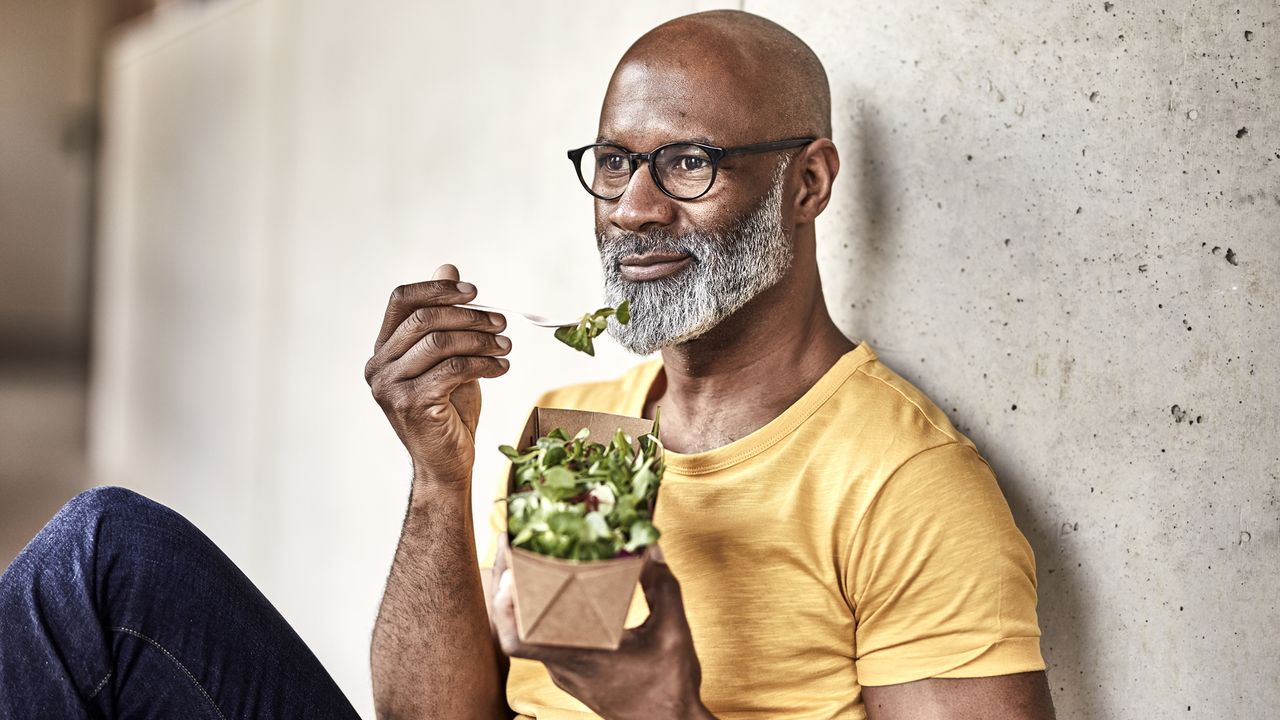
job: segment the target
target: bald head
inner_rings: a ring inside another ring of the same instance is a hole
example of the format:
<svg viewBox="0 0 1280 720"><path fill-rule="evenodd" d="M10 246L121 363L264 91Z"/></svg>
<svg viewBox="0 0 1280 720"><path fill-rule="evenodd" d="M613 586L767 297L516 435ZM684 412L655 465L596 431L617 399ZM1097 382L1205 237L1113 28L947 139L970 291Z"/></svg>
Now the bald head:
<svg viewBox="0 0 1280 720"><path fill-rule="evenodd" d="M830 93L825 70L814 52L799 38L781 26L760 16L733 10L717 10L678 17L655 28L636 41L623 56L611 80L601 118L602 135L617 113L635 112L634 104L657 101L680 118L700 121L708 128L708 139L725 143L750 143L788 137L831 137Z"/></svg>
<svg viewBox="0 0 1280 720"><path fill-rule="evenodd" d="M774 22L740 11L714 11L676 18L646 33L628 49L612 75L602 108L596 144L571 153L570 158L590 160L578 173L588 191L599 174L614 184L604 196L593 191L597 235L610 303L628 298L634 311L624 333L610 329L623 345L639 352L672 347L717 349L744 337L751 348L802 325L796 319L818 311L833 334L848 345L825 313L817 264L814 220L826 207L840 162L831 135L829 87L823 65L804 42ZM690 151L686 142L722 147L724 153ZM686 183L693 193L672 193L667 182ZM618 158L628 159L631 173L624 177ZM717 334L720 339L698 345L693 341Z"/></svg>

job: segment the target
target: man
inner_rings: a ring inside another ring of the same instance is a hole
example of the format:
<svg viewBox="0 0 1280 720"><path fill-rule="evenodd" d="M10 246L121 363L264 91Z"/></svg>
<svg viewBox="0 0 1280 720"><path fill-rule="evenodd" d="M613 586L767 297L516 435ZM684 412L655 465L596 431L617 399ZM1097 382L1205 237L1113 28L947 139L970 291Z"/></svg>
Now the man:
<svg viewBox="0 0 1280 720"><path fill-rule="evenodd" d="M1033 559L985 462L931 402L837 330L824 305L815 257L814 219L825 209L839 164L830 129L829 90L821 64L804 42L772 22L741 12L719 11L678 18L646 34L626 52L607 87L596 144L571 152L584 188L595 197L597 235L609 302L631 299L633 321L610 329L617 340L638 353L663 352L618 380L545 393L537 404L653 417L660 404L667 468L654 519L664 535L642 574L644 602L618 652L525 646L514 629L511 578L496 552L497 593L492 603L492 645L469 519L470 479L480 402L477 380L506 372L502 319L452 307L476 296L448 264L430 281L396 289L366 378L415 462L414 490L372 644L375 699L385 717L507 717L508 707L521 717L700 718L1050 718L1053 714L1039 650ZM505 548L501 517L493 527Z"/></svg>
<svg viewBox="0 0 1280 720"><path fill-rule="evenodd" d="M984 462L934 405L837 330L825 310L814 255L814 221L828 201L839 162L830 137L828 92L822 66L802 42L772 22L734 11L677 18L644 36L625 54L607 90L597 143L573 154L584 187L596 197L598 239L610 299L632 298L635 320L614 337L637 352L663 351L619 380L549 392L539 403L651 416L661 403L668 469L656 508L663 539L646 560L631 629L616 653L530 646L519 642L513 619L511 577L495 551L497 592L488 613L469 503L480 380L508 370L504 318L458 307L477 294L448 264L430 281L396 288L365 376L415 464L409 507L372 642L374 689L380 718L589 718L588 708L606 718L1050 718L1052 711L1038 647L1033 561ZM11 565L0 584L0 718L59 717L351 718L356 714L306 646L227 558L182 517L128 491L102 487L70 501Z"/></svg>

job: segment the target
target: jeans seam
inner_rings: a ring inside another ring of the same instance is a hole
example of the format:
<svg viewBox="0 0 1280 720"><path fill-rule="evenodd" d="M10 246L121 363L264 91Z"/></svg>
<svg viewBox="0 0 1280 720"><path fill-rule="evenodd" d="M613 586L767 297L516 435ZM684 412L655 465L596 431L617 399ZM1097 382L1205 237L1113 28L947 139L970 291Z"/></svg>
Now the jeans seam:
<svg viewBox="0 0 1280 720"><path fill-rule="evenodd" d="M113 671L109 671L95 687L86 699L91 700L101 691L113 674Z"/></svg>
<svg viewBox="0 0 1280 720"><path fill-rule="evenodd" d="M113 631L128 634L144 640L158 649L176 665L191 681L210 704L219 718L226 720L225 716L209 694L187 667L157 641L135 630L124 627L112 627Z"/></svg>

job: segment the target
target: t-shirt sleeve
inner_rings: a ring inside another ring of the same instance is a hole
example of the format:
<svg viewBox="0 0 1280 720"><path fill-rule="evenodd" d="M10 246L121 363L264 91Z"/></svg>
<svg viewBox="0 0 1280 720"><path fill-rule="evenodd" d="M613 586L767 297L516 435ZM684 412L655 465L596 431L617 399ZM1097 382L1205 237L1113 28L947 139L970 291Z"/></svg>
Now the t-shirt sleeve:
<svg viewBox="0 0 1280 720"><path fill-rule="evenodd" d="M868 506L851 543L845 587L856 616L855 661L860 684L872 686L896 684L928 678L984 677L1044 669L1036 611L1035 563L1032 550L1017 527L990 468L971 445L956 442L925 450L905 462L887 479Z"/></svg>

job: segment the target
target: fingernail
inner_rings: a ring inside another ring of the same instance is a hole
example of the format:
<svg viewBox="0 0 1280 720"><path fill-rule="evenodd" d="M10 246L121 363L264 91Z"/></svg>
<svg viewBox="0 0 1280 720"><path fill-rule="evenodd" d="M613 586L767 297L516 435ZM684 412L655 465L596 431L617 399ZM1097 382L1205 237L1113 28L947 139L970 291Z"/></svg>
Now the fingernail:
<svg viewBox="0 0 1280 720"><path fill-rule="evenodd" d="M457 287L458 291L465 294L469 294L474 292L477 290L473 284L465 282L458 282Z"/></svg>
<svg viewBox="0 0 1280 720"><path fill-rule="evenodd" d="M511 341L508 337L499 335L500 336L496 336L496 342L499 347L503 350L509 350L511 346Z"/></svg>
<svg viewBox="0 0 1280 720"><path fill-rule="evenodd" d="M498 591L504 591L510 587L512 580L512 574L510 570L504 570L499 580L498 587Z"/></svg>
<svg viewBox="0 0 1280 720"><path fill-rule="evenodd" d="M498 313L491 313L493 312L487 314L490 321L494 326L501 327L505 326L505 317Z"/></svg>
<svg viewBox="0 0 1280 720"><path fill-rule="evenodd" d="M665 558L660 548L657 544L649 545L651 555L655 561L662 564L666 564Z"/></svg>
<svg viewBox="0 0 1280 720"><path fill-rule="evenodd" d="M499 365L505 370L509 368L510 362L505 358L497 358Z"/></svg>

